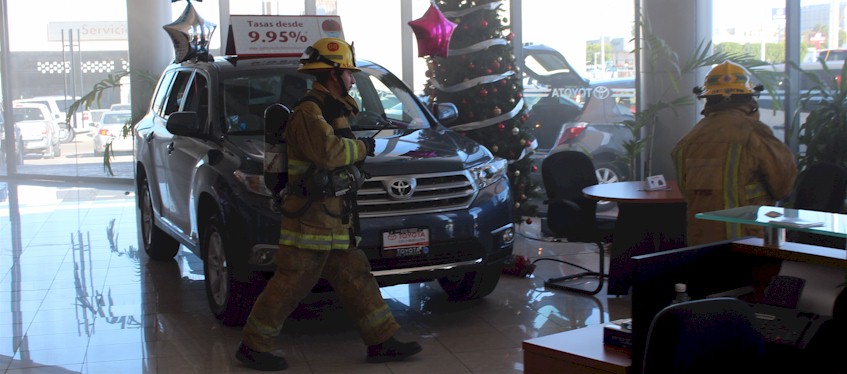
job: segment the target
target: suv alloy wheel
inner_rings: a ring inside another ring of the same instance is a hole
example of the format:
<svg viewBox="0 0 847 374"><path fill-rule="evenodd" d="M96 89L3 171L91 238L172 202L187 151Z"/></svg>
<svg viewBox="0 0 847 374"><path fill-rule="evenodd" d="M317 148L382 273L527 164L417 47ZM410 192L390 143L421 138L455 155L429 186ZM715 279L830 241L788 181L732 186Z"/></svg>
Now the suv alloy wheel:
<svg viewBox="0 0 847 374"><path fill-rule="evenodd" d="M172 260L178 251L180 243L156 226L154 220L155 218L152 203L152 198L148 180L145 175L141 181L138 198L139 202L143 242L145 252L151 259L158 260Z"/></svg>

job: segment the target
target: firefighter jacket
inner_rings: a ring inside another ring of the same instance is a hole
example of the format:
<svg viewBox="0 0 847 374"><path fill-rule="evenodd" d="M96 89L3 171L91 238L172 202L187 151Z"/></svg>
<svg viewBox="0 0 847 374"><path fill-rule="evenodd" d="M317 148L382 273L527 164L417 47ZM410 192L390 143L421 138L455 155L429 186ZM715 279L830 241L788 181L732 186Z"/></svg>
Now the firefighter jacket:
<svg viewBox="0 0 847 374"><path fill-rule="evenodd" d="M716 108L707 106L703 112L704 118L676 144L671 153L677 176L677 181L687 203L687 241L689 246L754 235L760 236L762 228L758 226L734 224L698 219L693 216L697 213L750 205L773 205L777 201L787 198L791 193L797 174L797 168L794 156L784 143L777 139L770 128L760 121L757 106L753 103Z"/></svg>
<svg viewBox="0 0 847 374"><path fill-rule="evenodd" d="M296 107L285 129L285 138L288 144L287 152L288 166L288 184L282 207L285 211L292 212L304 210L298 217L282 219L279 244L312 250L346 249L351 245L350 230L350 205L345 196L317 196L317 191L310 187L309 179L314 172L331 170L363 161L367 152L364 142L355 139L348 123L348 115L358 113L357 103L349 96L342 99L332 95L324 86L316 82L306 97L317 98L310 100L301 100Z"/></svg>

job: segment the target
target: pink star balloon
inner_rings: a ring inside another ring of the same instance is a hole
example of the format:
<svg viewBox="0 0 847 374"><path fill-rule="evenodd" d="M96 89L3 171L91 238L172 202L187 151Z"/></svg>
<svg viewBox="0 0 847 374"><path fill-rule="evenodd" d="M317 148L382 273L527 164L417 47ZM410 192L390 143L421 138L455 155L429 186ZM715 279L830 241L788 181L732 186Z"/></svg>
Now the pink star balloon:
<svg viewBox="0 0 847 374"><path fill-rule="evenodd" d="M439 9L433 3L421 18L408 22L416 36L418 47L418 56L423 57L427 55L433 55L447 57L449 46L451 36L457 24L446 19Z"/></svg>

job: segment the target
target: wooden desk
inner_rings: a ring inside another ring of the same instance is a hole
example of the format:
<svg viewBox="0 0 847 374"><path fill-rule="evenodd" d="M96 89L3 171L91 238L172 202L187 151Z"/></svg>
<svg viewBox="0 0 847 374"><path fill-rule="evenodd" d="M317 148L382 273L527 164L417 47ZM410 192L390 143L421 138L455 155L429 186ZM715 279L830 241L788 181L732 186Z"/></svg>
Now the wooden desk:
<svg viewBox="0 0 847 374"><path fill-rule="evenodd" d="M630 286L633 268L631 257L685 246L686 218L686 207L684 198L675 181L668 181L668 190L647 191L643 181L628 181L595 185L583 188L583 194L588 198L618 202L619 209L612 246L607 293L611 295L626 295Z"/></svg>
<svg viewBox="0 0 847 374"><path fill-rule="evenodd" d="M781 260L815 264L827 266L835 268L847 269L847 253L845 250L800 243L786 242L778 248L769 247L764 245L763 239L759 238L747 238L738 240L732 243L732 250L738 252L756 256Z"/></svg>
<svg viewBox="0 0 847 374"><path fill-rule="evenodd" d="M524 341L522 345L524 353L524 372L528 374L537 373L545 374L554 373L583 374L607 373L628 374L632 364L631 355L631 350L603 344L603 324L598 324Z"/></svg>

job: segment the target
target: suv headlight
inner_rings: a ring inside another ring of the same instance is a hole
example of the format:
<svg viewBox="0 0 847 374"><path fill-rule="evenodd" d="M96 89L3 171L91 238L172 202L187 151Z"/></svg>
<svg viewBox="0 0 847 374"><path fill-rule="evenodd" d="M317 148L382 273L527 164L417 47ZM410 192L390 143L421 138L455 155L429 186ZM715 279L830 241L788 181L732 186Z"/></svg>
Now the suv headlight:
<svg viewBox="0 0 847 374"><path fill-rule="evenodd" d="M495 158L495 159L482 165L472 168L471 173L479 189L484 188L497 182L506 175L507 167L507 160L500 158Z"/></svg>
<svg viewBox="0 0 847 374"><path fill-rule="evenodd" d="M246 190L250 192L258 195L270 197L272 193L267 187L265 183L263 174L252 174L239 170L237 170L232 173L236 179L243 184Z"/></svg>

